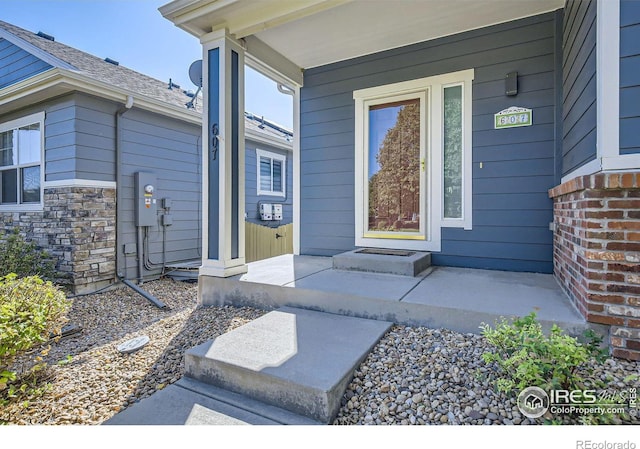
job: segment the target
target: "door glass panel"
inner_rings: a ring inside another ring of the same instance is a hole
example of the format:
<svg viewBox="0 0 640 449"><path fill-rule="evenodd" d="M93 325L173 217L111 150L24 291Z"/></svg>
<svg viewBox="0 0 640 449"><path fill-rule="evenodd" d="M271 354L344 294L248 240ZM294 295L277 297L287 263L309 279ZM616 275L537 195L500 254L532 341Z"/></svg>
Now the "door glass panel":
<svg viewBox="0 0 640 449"><path fill-rule="evenodd" d="M462 85L444 88L444 218L462 218L462 105Z"/></svg>
<svg viewBox="0 0 640 449"><path fill-rule="evenodd" d="M420 211L421 203L420 180L421 173L420 102L419 98L410 100L387 103L369 107L368 190L368 231L385 232L405 232L418 233L420 229Z"/></svg>

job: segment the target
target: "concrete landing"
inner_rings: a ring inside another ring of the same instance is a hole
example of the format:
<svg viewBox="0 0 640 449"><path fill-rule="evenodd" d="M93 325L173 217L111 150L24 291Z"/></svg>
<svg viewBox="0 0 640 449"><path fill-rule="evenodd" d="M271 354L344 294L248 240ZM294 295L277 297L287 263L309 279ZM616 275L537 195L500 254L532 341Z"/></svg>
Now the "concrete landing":
<svg viewBox="0 0 640 449"><path fill-rule="evenodd" d="M324 423L330 423L339 411L341 399L357 367L393 323L337 315L288 307L283 307L217 338L189 350L185 355L186 376L254 399Z"/></svg>
<svg viewBox="0 0 640 449"><path fill-rule="evenodd" d="M571 335L581 335L587 328L606 335L606 326L585 322L551 274L525 273L446 267L430 267L418 276L409 276L333 269L331 257L284 255L248 264L248 273L227 278L199 277L199 299L203 305L223 305L250 306L272 310L284 306L308 309L349 316L387 321L405 325L445 328L464 333L480 333L481 323L492 324L501 317L523 316L535 311L545 331L555 323Z"/></svg>
<svg viewBox="0 0 640 449"><path fill-rule="evenodd" d="M276 407L271 406L235 393L231 392L187 378L183 378L177 382L122 411L104 423L106 425L317 425L321 423Z"/></svg>

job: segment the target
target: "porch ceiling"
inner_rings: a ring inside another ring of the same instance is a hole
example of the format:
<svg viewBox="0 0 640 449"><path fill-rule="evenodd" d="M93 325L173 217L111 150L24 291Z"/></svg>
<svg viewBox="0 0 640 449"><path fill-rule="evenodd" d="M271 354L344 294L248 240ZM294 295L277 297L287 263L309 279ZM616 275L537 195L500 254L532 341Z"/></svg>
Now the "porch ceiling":
<svg viewBox="0 0 640 449"><path fill-rule="evenodd" d="M305 69L482 27L554 10L563 7L563 0L294 0L176 0L160 8L163 16L198 37L226 27L235 38L254 36L301 68Z"/></svg>

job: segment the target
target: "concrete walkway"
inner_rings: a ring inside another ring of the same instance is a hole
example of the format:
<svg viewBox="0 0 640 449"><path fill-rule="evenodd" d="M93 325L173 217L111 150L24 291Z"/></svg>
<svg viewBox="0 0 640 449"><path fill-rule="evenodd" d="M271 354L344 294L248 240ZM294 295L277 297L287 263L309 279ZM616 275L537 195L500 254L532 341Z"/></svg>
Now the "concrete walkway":
<svg viewBox="0 0 640 449"><path fill-rule="evenodd" d="M355 370L393 323L337 315L285 307L272 312L188 351L185 356L185 376L180 381L128 408L111 419L105 424L225 424L326 424L331 422L339 411L342 398Z"/></svg>
<svg viewBox="0 0 640 449"><path fill-rule="evenodd" d="M493 324L500 317L524 316L534 311L545 328L557 324L569 333L578 334L591 326L577 312L551 275L439 267L430 267L417 277L332 269L332 258L286 255L249 264L249 273L229 278L202 278L198 284L203 305L244 305L275 310L214 340L189 350L185 357L186 376L178 382L121 412L105 424L321 424L331 422L339 409L341 399L355 369L393 323L451 329L456 331L479 333L481 323Z"/></svg>

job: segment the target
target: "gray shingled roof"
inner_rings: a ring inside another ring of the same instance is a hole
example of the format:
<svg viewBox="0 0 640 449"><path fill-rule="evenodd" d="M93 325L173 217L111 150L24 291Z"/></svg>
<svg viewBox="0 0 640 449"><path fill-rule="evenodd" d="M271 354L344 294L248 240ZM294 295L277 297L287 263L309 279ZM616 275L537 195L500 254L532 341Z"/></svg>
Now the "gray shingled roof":
<svg viewBox="0 0 640 449"><path fill-rule="evenodd" d="M79 72L96 80L113 86L135 92L143 96L186 109L185 104L192 99L180 88L168 89L168 82L163 82L120 65L111 64L98 57L68 46L56 41L52 41L39 36L35 33L5 22L0 21L0 28L27 42L76 68ZM201 113L201 103L197 109Z"/></svg>
<svg viewBox="0 0 640 449"><path fill-rule="evenodd" d="M143 96L186 109L186 105L191 99L181 88L168 89L168 82L163 82L123 66L109 63L100 58L56 41L52 41L39 36L35 33L5 22L0 21L0 27L15 36L66 63L74 67L77 71L98 81L120 88L135 92ZM293 132L268 120L250 113L245 113L245 128L291 142ZM202 101L195 101L195 108L196 112L202 113Z"/></svg>

